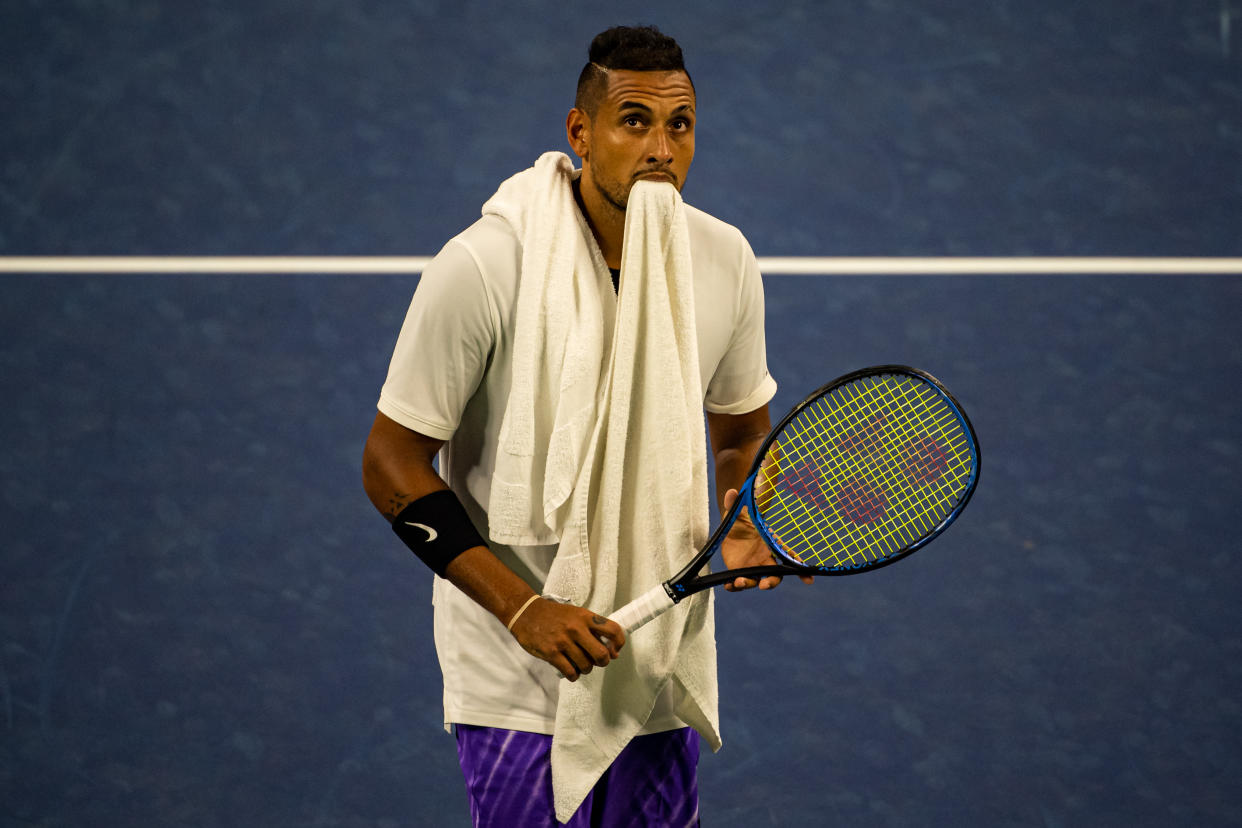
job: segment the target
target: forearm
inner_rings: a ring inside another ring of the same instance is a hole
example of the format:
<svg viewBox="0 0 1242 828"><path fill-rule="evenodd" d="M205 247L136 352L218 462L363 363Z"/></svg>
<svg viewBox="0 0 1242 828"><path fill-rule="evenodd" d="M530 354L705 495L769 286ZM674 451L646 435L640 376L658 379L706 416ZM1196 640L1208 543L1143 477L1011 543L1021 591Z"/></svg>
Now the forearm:
<svg viewBox="0 0 1242 828"><path fill-rule="evenodd" d="M768 410L766 405L754 411L740 415L732 415L708 413L707 420L714 460L717 504L723 513L726 509L723 496L731 489L740 489L754 461L756 454L766 439L770 426Z"/></svg>
<svg viewBox="0 0 1242 828"><path fill-rule="evenodd" d="M764 437L759 436L732 447L723 449L715 454L715 485L717 504L722 513L727 510L724 504L724 496L727 491L740 488L744 482L754 460L755 454L763 443Z"/></svg>
<svg viewBox="0 0 1242 828"><path fill-rule="evenodd" d="M517 612L536 591L485 546L480 546L468 550L456 558L448 565L445 575L447 580L503 623L507 625Z"/></svg>
<svg viewBox="0 0 1242 828"><path fill-rule="evenodd" d="M436 471L431 462L442 443L399 426L381 415L377 420L364 452L363 475L364 487L373 505L390 523L410 504L426 496L450 488ZM484 545L468 548L447 564L444 577L505 624L523 603L534 591Z"/></svg>
<svg viewBox="0 0 1242 828"><path fill-rule="evenodd" d="M470 547L448 563L444 574L446 579L505 624L534 591L508 567L485 545ZM410 467L398 474L385 475L372 496L372 501L390 522L410 503L428 495L448 488L444 480L430 468Z"/></svg>
<svg viewBox="0 0 1242 828"><path fill-rule="evenodd" d="M422 518L411 521L420 537L411 547L419 550L421 541L431 542L435 536L445 548L419 555L451 583L505 625L527 652L550 663L571 681L616 657L625 640L624 630L616 624L585 609L548 601L531 601L537 592L481 542L459 552L449 543L453 533L439 532L429 538ZM449 488L431 463L443 442L412 431L379 414L364 449L363 484L372 503L390 521L407 519L407 507L441 510L447 504L417 504L420 499ZM454 534L481 540L476 529L467 529ZM447 503L449 509L461 510L460 503ZM424 519L434 523L436 518L429 515ZM463 512L457 520L469 520Z"/></svg>

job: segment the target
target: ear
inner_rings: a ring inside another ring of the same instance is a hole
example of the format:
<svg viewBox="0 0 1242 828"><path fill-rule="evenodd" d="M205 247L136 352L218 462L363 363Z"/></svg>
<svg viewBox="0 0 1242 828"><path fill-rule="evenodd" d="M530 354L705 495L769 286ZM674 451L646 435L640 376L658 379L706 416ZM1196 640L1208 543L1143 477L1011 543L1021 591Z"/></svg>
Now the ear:
<svg viewBox="0 0 1242 828"><path fill-rule="evenodd" d="M576 155L583 160L587 160L589 148L591 124L589 116L579 108L573 108L568 114L566 120L566 131L568 143Z"/></svg>

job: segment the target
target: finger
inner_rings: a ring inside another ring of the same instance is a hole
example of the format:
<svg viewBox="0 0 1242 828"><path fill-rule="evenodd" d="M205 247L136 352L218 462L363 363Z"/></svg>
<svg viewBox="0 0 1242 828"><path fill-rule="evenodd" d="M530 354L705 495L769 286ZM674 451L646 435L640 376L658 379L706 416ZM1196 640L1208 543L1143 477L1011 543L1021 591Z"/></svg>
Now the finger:
<svg viewBox="0 0 1242 828"><path fill-rule="evenodd" d="M573 634L573 639L583 653L590 661L593 666L606 667L613 657L610 647L597 636L591 627L580 632L576 631Z"/></svg>
<svg viewBox="0 0 1242 828"><path fill-rule="evenodd" d="M800 579L804 584L811 585L814 583L814 577L807 575L800 576Z"/></svg>
<svg viewBox="0 0 1242 828"><path fill-rule="evenodd" d="M607 647L610 659L619 657L620 649L626 644L626 631L614 621L599 615L594 615L591 620L593 634Z"/></svg>
<svg viewBox="0 0 1242 828"><path fill-rule="evenodd" d="M568 659L559 653L547 660L563 677L571 682L576 681L579 676L579 671Z"/></svg>
<svg viewBox="0 0 1242 828"><path fill-rule="evenodd" d="M737 577L730 583L726 585L726 591L739 591L754 588L757 582L752 579L741 577Z"/></svg>
<svg viewBox="0 0 1242 828"><path fill-rule="evenodd" d="M731 508L738 495L738 489L728 489L725 493L722 499L724 509L727 511Z"/></svg>
<svg viewBox="0 0 1242 828"><path fill-rule="evenodd" d="M576 646L569 644L563 654L576 671L579 676L589 674L595 665L594 657L588 653L580 646Z"/></svg>
<svg viewBox="0 0 1242 828"><path fill-rule="evenodd" d="M782 580L782 576L769 576L762 579L759 584L759 589L764 590L772 589L778 586Z"/></svg>

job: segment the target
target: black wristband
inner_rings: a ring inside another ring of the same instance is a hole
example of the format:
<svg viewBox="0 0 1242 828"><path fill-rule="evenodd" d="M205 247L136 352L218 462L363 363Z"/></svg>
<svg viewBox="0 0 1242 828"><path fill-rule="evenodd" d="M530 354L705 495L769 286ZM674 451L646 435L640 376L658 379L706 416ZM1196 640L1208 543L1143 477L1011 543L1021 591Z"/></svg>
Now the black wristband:
<svg viewBox="0 0 1242 828"><path fill-rule="evenodd" d="M392 529L412 551L439 576L444 577L448 563L470 548L488 545L476 529L457 496L450 490L440 490L420 498L407 505L392 522Z"/></svg>

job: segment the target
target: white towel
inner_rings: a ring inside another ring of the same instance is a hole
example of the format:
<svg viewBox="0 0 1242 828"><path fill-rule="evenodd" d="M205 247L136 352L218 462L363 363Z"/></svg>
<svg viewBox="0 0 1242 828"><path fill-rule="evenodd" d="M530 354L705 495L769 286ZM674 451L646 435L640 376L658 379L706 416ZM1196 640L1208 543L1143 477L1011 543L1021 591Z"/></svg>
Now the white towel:
<svg viewBox="0 0 1242 828"><path fill-rule="evenodd" d="M489 535L495 542L514 545L545 545L559 542L569 497L576 483L595 418L606 344L611 336L616 306L609 271L575 202L571 186L576 173L567 155L551 151L539 157L534 166L506 180L483 206L483 214L496 214L511 224L521 243L522 256L513 345L512 385L504 413L488 505Z"/></svg>
<svg viewBox="0 0 1242 828"><path fill-rule="evenodd" d="M588 607L605 615L677 572L707 538L709 516L704 425L688 230L682 200L672 184L640 181L631 189L626 219L618 313L597 418L569 506L559 548L544 588L544 595ZM620 659L573 682L561 681L552 752L552 775L557 819L566 822L616 756L646 723L661 692L673 681L680 685L676 714L701 733L713 751L719 748L715 649L711 591L686 599L632 636Z"/></svg>

